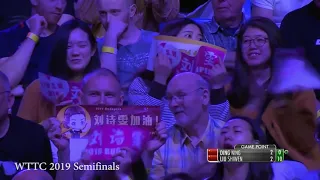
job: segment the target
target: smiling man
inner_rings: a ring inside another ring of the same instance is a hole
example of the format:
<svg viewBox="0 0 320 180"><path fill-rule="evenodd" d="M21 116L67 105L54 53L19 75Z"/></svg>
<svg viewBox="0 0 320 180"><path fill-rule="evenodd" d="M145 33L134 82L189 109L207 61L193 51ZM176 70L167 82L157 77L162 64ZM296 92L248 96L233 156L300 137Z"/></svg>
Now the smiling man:
<svg viewBox="0 0 320 180"><path fill-rule="evenodd" d="M169 83L167 90L167 99L170 109L174 115L176 120L176 125L170 128L168 133L169 137L164 145L160 149L155 152L150 175L152 179L162 179L166 174L170 174L182 172L188 172L188 170L197 167L209 166L210 167L201 169L206 171L199 173L205 177L198 177L195 179L202 179L210 176L215 166L212 164L207 164L206 155L206 148L213 148L217 146L216 138L225 122L217 120L213 120L209 115L208 109L210 102L210 90L209 85L200 75L188 72L176 75Z"/></svg>

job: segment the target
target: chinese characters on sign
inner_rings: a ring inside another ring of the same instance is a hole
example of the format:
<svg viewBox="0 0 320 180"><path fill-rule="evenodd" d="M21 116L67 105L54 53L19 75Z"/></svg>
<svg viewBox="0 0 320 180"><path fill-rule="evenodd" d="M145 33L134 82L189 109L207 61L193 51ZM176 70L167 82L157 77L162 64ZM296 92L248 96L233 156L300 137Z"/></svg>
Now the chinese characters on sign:
<svg viewBox="0 0 320 180"><path fill-rule="evenodd" d="M115 108L100 106L75 106L63 107L59 106L57 107L58 119L64 122L67 118L65 112L72 107L82 107L89 117L82 118L84 117L80 115L74 116L73 119L77 116L79 122L72 122L79 125L76 130L81 134L76 137L87 138L88 142L86 150L90 155L92 160L106 160L111 159L112 155L120 151L123 147L133 148L139 151L141 151L146 143L151 138L154 133L156 124L159 122L160 112L160 108L158 107L135 106L121 107L115 107ZM90 127L90 129L87 133L85 132L86 128L83 128L81 118L89 125L84 127ZM64 129L74 132L74 128L69 126ZM78 113L82 111L78 110L73 112ZM70 117L74 115L68 113ZM72 136L73 139L76 136Z"/></svg>
<svg viewBox="0 0 320 180"><path fill-rule="evenodd" d="M119 126L123 125L128 126L126 125L135 126L141 126L139 125L146 126L155 126L155 123L157 123L159 118L157 115L157 117L153 117L149 115L144 115L140 116L134 115L106 115L102 114L100 115L94 115L94 126L111 125L119 125ZM142 118L142 122L141 120Z"/></svg>
<svg viewBox="0 0 320 180"><path fill-rule="evenodd" d="M147 67L148 70L153 70L153 61L156 54L160 52L164 53L170 60L172 64L174 74L185 72L194 72L199 74L205 78L208 78L211 71L216 63L223 63L226 55L226 49L216 46L202 42L174 37L164 36L160 35L155 37L151 48L149 61Z"/></svg>
<svg viewBox="0 0 320 180"><path fill-rule="evenodd" d="M39 80L41 92L44 97L50 101L54 103L55 103L61 98L65 101L69 100L73 100L74 104L79 104L79 97L81 89L81 82L69 82L52 76L41 73L39 73Z"/></svg>

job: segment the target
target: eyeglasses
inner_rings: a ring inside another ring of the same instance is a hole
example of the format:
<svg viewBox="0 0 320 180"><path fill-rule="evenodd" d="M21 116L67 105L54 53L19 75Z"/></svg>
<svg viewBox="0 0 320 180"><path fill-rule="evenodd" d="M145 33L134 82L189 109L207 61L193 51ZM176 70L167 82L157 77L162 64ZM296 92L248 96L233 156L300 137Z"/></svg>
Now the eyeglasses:
<svg viewBox="0 0 320 180"><path fill-rule="evenodd" d="M248 39L244 39L242 42L242 46L247 47L249 47L251 45L252 41L254 45L258 47L262 47L268 40L268 38L258 37L259 38Z"/></svg>
<svg viewBox="0 0 320 180"><path fill-rule="evenodd" d="M199 90L203 90L205 88L197 88L197 89L190 91L186 93L181 92L176 94L177 95L169 95L165 96L165 99L170 103L173 101L171 100L175 100L177 102L182 102L186 96L190 95L190 94Z"/></svg>

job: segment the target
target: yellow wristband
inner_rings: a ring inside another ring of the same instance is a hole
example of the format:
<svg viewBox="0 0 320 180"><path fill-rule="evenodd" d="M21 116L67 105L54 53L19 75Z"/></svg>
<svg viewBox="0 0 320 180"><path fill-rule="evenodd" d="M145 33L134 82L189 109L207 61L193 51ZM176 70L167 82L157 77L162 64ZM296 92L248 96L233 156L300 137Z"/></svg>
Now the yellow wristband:
<svg viewBox="0 0 320 180"><path fill-rule="evenodd" d="M27 36L29 38L32 40L36 43L38 43L39 39L39 36L33 33L29 32Z"/></svg>
<svg viewBox="0 0 320 180"><path fill-rule="evenodd" d="M117 54L117 49L113 48L114 47L103 46L102 49L103 54L104 53Z"/></svg>

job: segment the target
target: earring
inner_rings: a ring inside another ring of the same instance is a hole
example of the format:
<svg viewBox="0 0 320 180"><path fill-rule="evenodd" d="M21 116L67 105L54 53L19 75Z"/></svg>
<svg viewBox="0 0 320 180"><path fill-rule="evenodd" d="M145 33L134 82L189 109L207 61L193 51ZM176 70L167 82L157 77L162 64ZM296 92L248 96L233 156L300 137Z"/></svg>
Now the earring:
<svg viewBox="0 0 320 180"><path fill-rule="evenodd" d="M8 110L8 114L11 114L12 113L12 109L10 107Z"/></svg>

